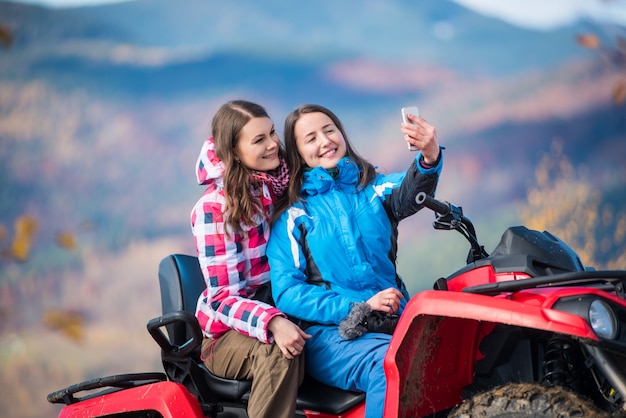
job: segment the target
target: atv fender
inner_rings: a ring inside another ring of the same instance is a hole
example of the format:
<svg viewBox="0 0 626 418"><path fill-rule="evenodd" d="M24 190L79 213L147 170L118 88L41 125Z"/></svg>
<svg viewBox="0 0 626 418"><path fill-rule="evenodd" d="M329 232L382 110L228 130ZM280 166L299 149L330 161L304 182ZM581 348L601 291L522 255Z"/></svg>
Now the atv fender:
<svg viewBox="0 0 626 418"><path fill-rule="evenodd" d="M505 324L549 331L597 341L597 337L583 319L577 316L538 305L500 297L495 297L466 293L429 290L418 293L408 302L394 333L384 362L387 384L385 416L410 417L421 417L451 408L462 402L462 389L472 383L475 364L482 356L478 349L481 340L499 324Z"/></svg>

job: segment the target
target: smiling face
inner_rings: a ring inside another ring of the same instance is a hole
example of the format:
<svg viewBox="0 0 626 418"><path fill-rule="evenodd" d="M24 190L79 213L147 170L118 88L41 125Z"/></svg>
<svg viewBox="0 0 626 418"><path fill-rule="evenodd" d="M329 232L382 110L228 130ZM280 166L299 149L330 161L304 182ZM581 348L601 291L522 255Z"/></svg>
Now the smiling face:
<svg viewBox="0 0 626 418"><path fill-rule="evenodd" d="M280 141L271 120L266 117L258 117L250 119L241 130L235 151L236 157L242 164L252 170L265 172L275 169L279 166L279 145Z"/></svg>
<svg viewBox="0 0 626 418"><path fill-rule="evenodd" d="M295 124L294 129L294 133L298 152L303 159L307 166L312 167L320 166L326 169L336 167L337 163L346 155L346 144L343 136L341 132L329 116L320 112L315 112L311 113L305 113L301 115Z"/></svg>

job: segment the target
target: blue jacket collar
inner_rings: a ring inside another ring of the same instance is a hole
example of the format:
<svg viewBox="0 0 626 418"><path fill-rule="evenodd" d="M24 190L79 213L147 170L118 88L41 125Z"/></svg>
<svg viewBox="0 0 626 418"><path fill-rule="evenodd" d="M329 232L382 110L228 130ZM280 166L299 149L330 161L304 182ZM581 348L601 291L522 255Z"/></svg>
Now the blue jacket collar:
<svg viewBox="0 0 626 418"><path fill-rule="evenodd" d="M303 194L310 195L314 195L319 193L323 193L334 187L347 191L354 191L358 183L360 171L354 162L348 157L343 157L337 164L339 174L335 180L324 167L319 166L305 172L302 189Z"/></svg>

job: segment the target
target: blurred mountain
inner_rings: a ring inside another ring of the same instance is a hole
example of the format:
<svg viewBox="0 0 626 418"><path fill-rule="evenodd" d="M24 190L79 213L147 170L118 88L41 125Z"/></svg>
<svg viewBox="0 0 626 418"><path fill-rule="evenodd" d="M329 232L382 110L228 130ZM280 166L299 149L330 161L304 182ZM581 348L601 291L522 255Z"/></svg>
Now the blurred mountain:
<svg viewBox="0 0 626 418"><path fill-rule="evenodd" d="M144 0L108 6L68 10L69 15L93 19L96 15L100 21L130 31L136 45L201 50L215 53L238 51L255 55L292 60L307 57L318 62L328 59L368 56L378 60L405 62L419 61L449 67L461 71L512 71L531 68L539 62L543 65L552 65L581 52L570 42L568 48L562 49L571 38L573 27L553 32L548 43L541 33L521 30L494 19L490 19L469 11L450 1L422 1L398 0L383 3L371 0L356 3L325 0L313 3L286 3L276 0L261 3L250 0L225 3L217 1L189 0L179 4L164 0ZM525 56L515 55L514 50L525 50ZM488 37L495 33L499 35L496 43Z"/></svg>
<svg viewBox="0 0 626 418"><path fill-rule="evenodd" d="M54 9L0 1L0 25L10 31L13 40L0 54L0 370L15 379L37 357L42 375L27 375L21 383L0 384L12 390L0 396L0 410L29 398L23 387L52 391L84 377L135 371L134 364L158 364L158 349L136 335L145 335L145 321L159 312L155 265L167 253L195 251L188 223L189 211L203 189L195 184L195 161L215 110L229 99L246 98L265 104L280 133L286 113L303 102L318 102L331 108L341 117L356 148L383 171L404 170L414 155L406 151L399 128L401 107L415 104L438 131L439 141L447 148L438 197L462 205L490 250L507 224L518 221L514 206L524 200L538 162L557 139L574 165L588 168L585 175L615 207L624 207L626 176L626 109L611 103L611 88L624 71L607 64L601 52L584 50L576 44L576 34L598 29L591 21L553 31L527 31L475 13L450 1L368 0L357 2L313 2L185 0L139 0L105 6ZM422 288L464 261L447 238L432 237L432 214L421 213L401 226L402 252L398 266L412 290ZM53 341L63 373L39 351L45 310L61 308L81 312L86 324L83 351L95 350L99 356L75 364L75 342ZM17 221L26 214L36 227L26 261L12 259L10 249ZM130 368L118 351L106 355L103 347L121 347L133 361ZM45 416L40 410L24 408L10 416ZM426 254L427 243L443 243L437 254ZM16 363L12 350L30 360Z"/></svg>
<svg viewBox="0 0 626 418"><path fill-rule="evenodd" d="M485 208L506 205L523 197L532 178L535 164L556 137L563 140L574 163L595 167L590 175L600 188L619 187L624 181L624 109L610 103L610 89L620 72L575 43L576 34L592 29L590 22L549 32L525 30L472 12L450 1L429 0L417 3L406 0L349 2L286 3L273 0L261 3L248 0L226 3L213 0L137 0L107 6L54 9L0 1L0 23L12 33L13 43L0 52L0 136L1 188L0 219L7 230L20 214L27 213L42 220L38 236L51 236L67 229L83 233L87 223L93 240L110 249L121 249L134 240L173 235L186 237L188 211L200 190L194 186L193 163L214 111L223 101L242 96L266 104L279 129L288 110L303 102L318 102L333 108L344 121L353 140L364 155L386 170L401 170L410 158L404 149L398 127L400 106L418 104L424 116L438 127L441 143L448 147L446 168L440 191L489 217Z"/></svg>
<svg viewBox="0 0 626 418"><path fill-rule="evenodd" d="M193 0L174 2L167 0L141 0L103 6L53 10L0 1L5 23L13 29L16 40L11 51L12 64L2 67L3 73L19 78L54 76L61 72L98 77L105 73L111 73L102 83L119 81L121 72L130 71L125 78L129 80L149 79L137 86L138 92L157 88L160 94L172 94L179 91L167 87L160 92L161 80L179 76L192 76L184 85L202 87L226 74L232 75L225 82L254 83L269 73L302 75L295 71L303 65L312 72L333 62L349 61L365 57L375 62L395 63L398 67L419 65L445 69L466 76L484 75L495 76L551 67L586 54L571 41L581 27L570 27L546 33L521 29L467 10L453 2L429 0L418 3L408 0L398 0L381 3L374 0L359 2L357 7L351 2L336 3L328 0L312 3L286 3L275 0L261 3L250 0L227 3L217 1ZM113 83L113 87L127 89L129 85ZM284 85L293 84L293 79L286 77ZM258 78L249 79L258 72Z"/></svg>

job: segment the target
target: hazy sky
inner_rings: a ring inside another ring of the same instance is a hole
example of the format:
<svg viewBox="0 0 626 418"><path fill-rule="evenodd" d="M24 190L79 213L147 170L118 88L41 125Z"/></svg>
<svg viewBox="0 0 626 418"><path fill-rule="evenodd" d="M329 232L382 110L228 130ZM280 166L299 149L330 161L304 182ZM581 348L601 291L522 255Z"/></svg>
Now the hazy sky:
<svg viewBox="0 0 626 418"><path fill-rule="evenodd" d="M573 22L579 19L591 18L614 21L626 26L626 0L453 0L486 15L497 17L519 26L537 29L548 29ZM126 0L11 0L20 2L39 4L57 8L120 2Z"/></svg>
<svg viewBox="0 0 626 418"><path fill-rule="evenodd" d="M626 0L621 0L453 0L486 15L497 17L520 26L541 29L547 29L561 25L565 25L580 19L595 19L613 21L626 26Z"/></svg>

